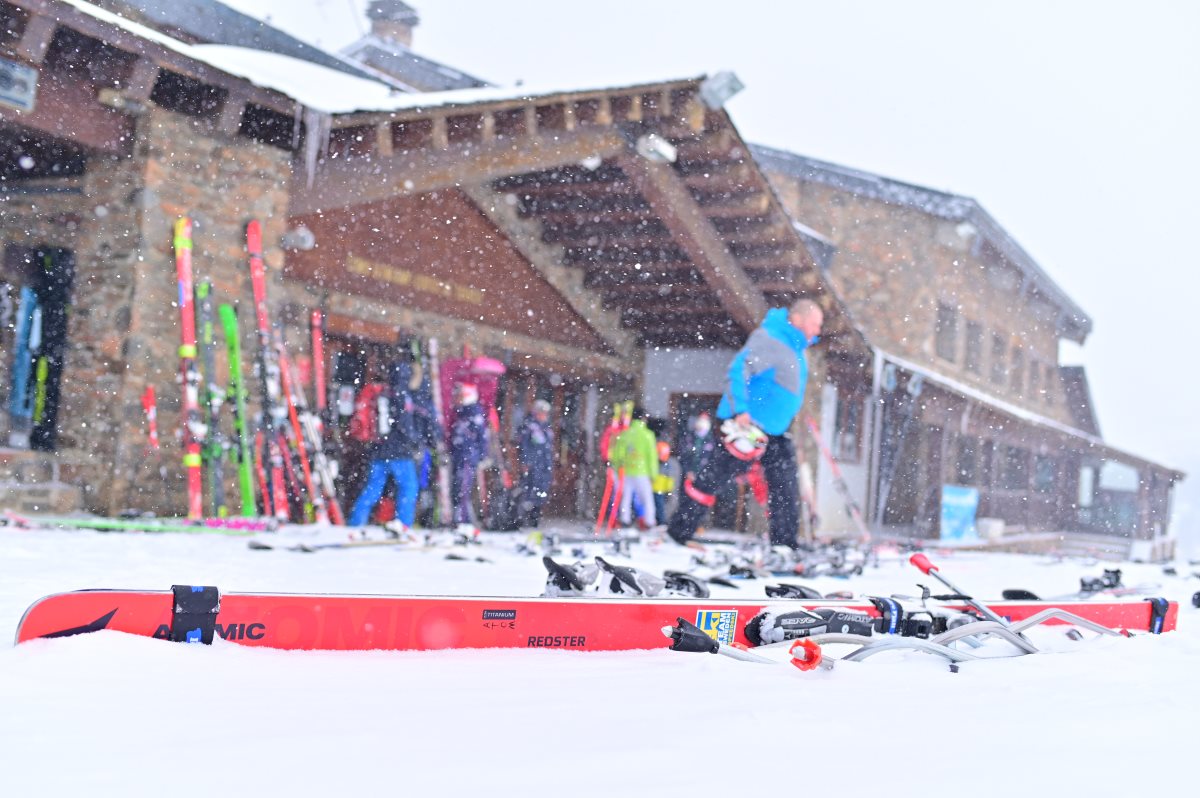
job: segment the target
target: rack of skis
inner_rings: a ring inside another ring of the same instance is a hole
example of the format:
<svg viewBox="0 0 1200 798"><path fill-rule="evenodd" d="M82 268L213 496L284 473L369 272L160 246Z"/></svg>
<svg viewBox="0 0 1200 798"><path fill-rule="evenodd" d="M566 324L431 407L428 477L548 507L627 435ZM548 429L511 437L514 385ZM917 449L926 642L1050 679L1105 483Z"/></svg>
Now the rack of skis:
<svg viewBox="0 0 1200 798"><path fill-rule="evenodd" d="M335 466L325 452L324 424L320 415L327 406L323 374L323 316L315 310L311 318L313 378L316 400L315 409L309 407L301 383L300 374L268 312L261 226L257 219L247 223L245 244L252 286L257 340L253 371L260 387L261 411L254 419L249 416L250 393L245 374L237 307L232 304L215 305L211 282L193 279L193 222L185 217L176 221L173 238L180 314L179 381L182 388L181 425L188 518L223 517L236 511L246 517L265 515L283 521L299 519L344 523L335 488ZM158 449L157 398L152 385L142 395L150 449ZM228 381L222 387L217 369L217 324L222 328L228 363ZM236 467L238 496L232 501L226 490L226 464ZM232 416L232 434L222 431L225 413Z"/></svg>
<svg viewBox="0 0 1200 798"><path fill-rule="evenodd" d="M183 217L174 224L174 248L180 317L179 382L182 390L181 425L188 518L212 520L234 515L269 518L279 522L345 523L337 491L338 461L342 449L339 418L349 418L357 402L355 386L334 374L332 384L327 382L324 316L320 310L310 311L307 359L291 356L279 326L269 316L261 223L251 219L245 230L246 255L253 296L255 347L250 359L243 356L237 305L215 302L211 282L194 278L192 220ZM493 401L506 366L495 359L469 355L439 363L437 339L429 338L422 354L420 344L413 341L412 357L420 359L424 376L418 397L434 419L438 431L432 453L436 517L447 522L451 513L445 406L455 380L468 379L480 385L480 399ZM147 385L142 396L150 450L160 449L155 388ZM218 366L217 326L222 330L227 357L227 380L222 387ZM236 468L237 496L228 494L227 486L235 483L226 467ZM258 387L258 412L251 415L251 390ZM304 391L310 384L315 401L310 405ZM492 433L499 423L490 403ZM493 460L503 462L502 453L492 452ZM481 504L488 500L481 488Z"/></svg>

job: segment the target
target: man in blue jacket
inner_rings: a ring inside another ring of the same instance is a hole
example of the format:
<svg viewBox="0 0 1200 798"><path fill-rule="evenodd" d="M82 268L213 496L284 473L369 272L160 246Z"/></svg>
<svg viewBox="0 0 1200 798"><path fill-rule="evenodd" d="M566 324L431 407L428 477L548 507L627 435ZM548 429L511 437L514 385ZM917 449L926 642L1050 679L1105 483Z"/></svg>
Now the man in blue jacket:
<svg viewBox="0 0 1200 798"><path fill-rule="evenodd" d="M788 309L772 308L730 364L727 373L727 386L717 411L717 419L728 420L721 428L726 444L717 448L715 455L694 479L685 480L678 507L667 529L672 538L683 545L689 542L715 502L718 488L749 469L754 459L761 461L768 486L768 508L771 544L796 546L799 527L798 467L794 444L787 433L803 402L808 369L804 350L817 342L824 318L821 307L811 300L799 300ZM757 440L759 447L746 446ZM760 445L765 435L765 449Z"/></svg>
<svg viewBox="0 0 1200 798"><path fill-rule="evenodd" d="M371 511L382 496L390 478L396 483L396 523L389 524L389 529L398 534L408 530L413 524L419 486L415 462L433 442L433 414L421 405L417 396L423 377L420 365L409 358L392 364L388 370L387 381L375 395L376 411L375 437L367 450L370 462L367 480L354 505L348 522L350 526L362 526L368 522Z"/></svg>

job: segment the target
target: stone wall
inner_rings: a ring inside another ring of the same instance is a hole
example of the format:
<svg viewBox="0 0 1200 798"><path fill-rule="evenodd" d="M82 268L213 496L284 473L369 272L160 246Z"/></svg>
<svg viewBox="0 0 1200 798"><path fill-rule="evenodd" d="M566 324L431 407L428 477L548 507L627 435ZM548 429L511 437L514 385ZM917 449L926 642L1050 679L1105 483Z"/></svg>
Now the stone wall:
<svg viewBox="0 0 1200 798"><path fill-rule="evenodd" d="M1058 336L1053 309L1022 288L1021 275L989 250L973 227L893 204L774 172L769 177L792 216L831 240L838 247L829 273L871 342L890 353L906 358L1004 400L1065 423L1071 422L1057 370ZM936 346L938 304L946 305L958 311L953 360L940 356ZM966 362L968 320L981 326L981 356L972 370ZM1000 339L1004 352L999 380L993 379L993 337ZM1013 380L1013 351L1021 350L1021 378ZM1037 378L1030 380L1030 364L1036 362Z"/></svg>

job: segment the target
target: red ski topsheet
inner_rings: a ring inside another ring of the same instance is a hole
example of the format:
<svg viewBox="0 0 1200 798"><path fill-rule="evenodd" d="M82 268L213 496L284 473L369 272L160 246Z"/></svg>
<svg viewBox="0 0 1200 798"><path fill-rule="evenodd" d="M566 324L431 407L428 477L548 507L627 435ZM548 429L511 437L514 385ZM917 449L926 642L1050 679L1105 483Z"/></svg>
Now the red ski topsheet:
<svg viewBox="0 0 1200 798"><path fill-rule="evenodd" d="M771 601L674 599L457 597L229 593L221 596L216 635L239 644L285 649L353 650L423 650L473 648L551 648L594 651L657 649L669 645L661 630L681 617L697 625L722 642L748 643L744 633L745 623L764 608L849 607L877 615L873 606L856 601ZM164 591L91 590L57 594L39 600L28 609L17 629L17 642L110 629L145 636L168 638L172 618L172 592ZM1143 599L1103 602L993 602L991 609L1013 621L1019 621L1054 606L1113 629L1148 631L1152 620L1152 603ZM1174 630L1179 606L1171 602L1162 623L1162 631Z"/></svg>

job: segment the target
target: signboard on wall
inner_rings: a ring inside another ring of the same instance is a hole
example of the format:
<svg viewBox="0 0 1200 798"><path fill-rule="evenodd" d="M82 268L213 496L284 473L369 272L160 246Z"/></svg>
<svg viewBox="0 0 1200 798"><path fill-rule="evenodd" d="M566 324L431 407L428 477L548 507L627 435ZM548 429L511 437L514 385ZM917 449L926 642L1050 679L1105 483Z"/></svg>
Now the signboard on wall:
<svg viewBox="0 0 1200 798"><path fill-rule="evenodd" d="M942 486L940 525L940 540L945 541L970 541L977 540L976 518L979 502L979 492L977 488L946 484Z"/></svg>
<svg viewBox="0 0 1200 798"><path fill-rule="evenodd" d="M37 70L32 67L5 59L0 59L0 104L8 106L26 112L33 110L35 103L38 74Z"/></svg>

